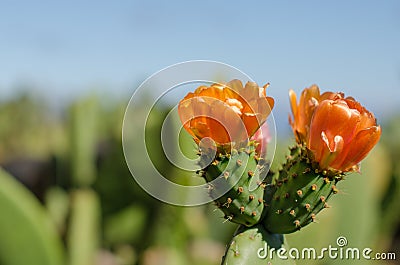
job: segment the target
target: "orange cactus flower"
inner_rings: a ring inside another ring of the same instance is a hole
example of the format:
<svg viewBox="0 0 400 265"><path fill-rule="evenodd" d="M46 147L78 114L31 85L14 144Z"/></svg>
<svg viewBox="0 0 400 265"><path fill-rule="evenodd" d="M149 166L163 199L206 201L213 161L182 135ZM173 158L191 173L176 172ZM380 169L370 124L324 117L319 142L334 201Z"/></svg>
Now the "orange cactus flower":
<svg viewBox="0 0 400 265"><path fill-rule="evenodd" d="M292 108L294 118L291 121L292 128L296 135L297 141L301 144L305 144L312 154L314 161L318 162L320 168L326 170L346 172L359 170L359 164L377 143L381 134L381 128L376 122L374 115L366 109L352 97L345 98L343 93L336 93L328 92L320 95L318 87L314 86L302 92L299 105L296 105L296 100L294 92L290 92Z"/></svg>
<svg viewBox="0 0 400 265"><path fill-rule="evenodd" d="M198 144L202 139L209 137L218 145L231 145L231 143L237 143L247 141L258 129L265 121L273 108L274 102L273 98L267 97L265 92L267 85L260 87L255 82L248 82L244 87L241 81L237 80L233 80L225 84L214 84L210 86L199 86L193 93L189 93L179 102L178 111L181 121L184 127L193 137Z"/></svg>
<svg viewBox="0 0 400 265"><path fill-rule="evenodd" d="M293 115L293 119L289 115L289 121L292 127L294 133L298 142L305 142L308 135L310 122L316 106L318 106L319 102L326 99L332 99L337 95L332 92L326 92L321 95L319 88L316 84L311 87L304 89L300 97L299 104L297 104L297 98L295 92L292 90L289 91L290 102Z"/></svg>

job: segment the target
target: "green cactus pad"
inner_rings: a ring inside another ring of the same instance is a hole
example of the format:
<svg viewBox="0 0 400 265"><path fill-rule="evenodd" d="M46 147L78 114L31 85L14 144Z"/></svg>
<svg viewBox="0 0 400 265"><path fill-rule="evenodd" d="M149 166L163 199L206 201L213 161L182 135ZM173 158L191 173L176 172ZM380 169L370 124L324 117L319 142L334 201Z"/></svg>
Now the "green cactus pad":
<svg viewBox="0 0 400 265"><path fill-rule="evenodd" d="M291 149L291 152L282 168L275 176L272 185L276 190L266 208L267 213L262 222L268 231L275 233L285 234L294 232L314 221L318 213L323 209L330 207L327 203L328 199L334 194L338 192L336 185L339 180L344 176L340 174L335 175L330 172L319 172L316 165L312 165L307 157L307 150L302 147L298 146Z"/></svg>
<svg viewBox="0 0 400 265"><path fill-rule="evenodd" d="M254 147L251 143L248 147L238 150L234 150L229 154L218 154L210 165L206 166L200 173L209 184L209 194L213 199L218 207L225 214L225 218L230 221L247 226L251 226L259 222L264 208L264 192L265 184L261 182L260 177L265 167L255 153ZM200 161L200 166L205 161L211 161L207 156L207 152L201 154L202 158Z"/></svg>
<svg viewBox="0 0 400 265"><path fill-rule="evenodd" d="M260 265L272 264L277 265L282 265L295 264L294 260L287 258L281 258L277 255L277 251L282 248L288 250L289 248L285 243L284 236L279 234L272 234L265 230L265 228L261 225L257 225L249 228L242 226L240 226L228 246L222 261L221 265L241 265L245 264Z"/></svg>

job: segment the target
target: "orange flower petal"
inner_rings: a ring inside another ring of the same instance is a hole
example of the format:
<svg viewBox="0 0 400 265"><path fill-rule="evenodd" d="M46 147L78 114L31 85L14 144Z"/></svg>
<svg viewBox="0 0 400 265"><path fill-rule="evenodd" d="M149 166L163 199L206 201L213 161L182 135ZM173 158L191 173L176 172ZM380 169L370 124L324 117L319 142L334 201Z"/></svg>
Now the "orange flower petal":
<svg viewBox="0 0 400 265"><path fill-rule="evenodd" d="M297 117L298 110L297 101L297 97L295 92L291 89L289 92L289 96L291 109L294 118L293 123Z"/></svg>
<svg viewBox="0 0 400 265"><path fill-rule="evenodd" d="M348 152L346 158L341 166L342 168L347 169L351 168L353 166L357 165L360 161L364 159L374 146L376 145L380 138L381 132L381 126L373 126L360 131L356 136L354 140L347 146Z"/></svg>
<svg viewBox="0 0 400 265"><path fill-rule="evenodd" d="M296 99L296 94L292 91L289 92L291 107L293 115L293 119L289 118L290 123L293 131L296 137L297 142L301 143L305 142L308 135L309 125L314 109L318 105L318 101L320 97L320 92L318 86L314 85L310 87L305 89L304 89L300 97L298 105L297 106Z"/></svg>
<svg viewBox="0 0 400 265"><path fill-rule="evenodd" d="M328 139L328 138L324 132L322 132L321 135L325 144L324 152L322 152L321 157L319 163L321 167L321 168L326 169L330 167L332 167L332 163L341 153L344 147L344 141L342 137L338 135L336 136L332 139Z"/></svg>
<svg viewBox="0 0 400 265"><path fill-rule="evenodd" d="M242 117L246 130L248 138L249 138L255 134L255 133L259 128L264 121L265 123L265 120L264 119L262 123L262 117L260 117L260 115L244 113L243 117Z"/></svg>
<svg viewBox="0 0 400 265"><path fill-rule="evenodd" d="M315 148L314 143L314 139L317 139L319 137L320 133L324 131L328 139L333 139L337 135L342 137L346 143L352 139L358 124L360 118L358 112L350 109L344 102L330 100L326 100L321 102L317 109L315 110L310 126L310 134L309 143L311 149ZM315 144L319 144L319 142L315 140Z"/></svg>

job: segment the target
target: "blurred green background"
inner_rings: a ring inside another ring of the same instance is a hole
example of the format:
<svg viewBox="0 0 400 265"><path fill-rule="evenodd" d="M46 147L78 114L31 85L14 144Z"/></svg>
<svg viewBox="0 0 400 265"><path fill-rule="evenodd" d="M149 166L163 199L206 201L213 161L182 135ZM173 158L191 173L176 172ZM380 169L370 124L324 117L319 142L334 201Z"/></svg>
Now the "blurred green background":
<svg viewBox="0 0 400 265"><path fill-rule="evenodd" d="M125 102L102 101L95 95L84 96L74 102L61 112L52 112L46 102L25 94L21 94L0 104L0 124L7 125L0 128L0 138L8 140L0 142L0 165L4 168L0 173L0 265L37 264L106 265L141 264L219 264L225 247L235 229L235 225L224 221L223 216L212 204L195 207L180 207L168 205L151 197L142 190L133 179L125 163L121 142L121 131ZM398 163L400 154L400 117L394 117L382 125L383 131L382 139L362 165L362 174L351 174L339 186L341 192L330 201L331 208L323 211L317 218L318 222L286 237L291 247L312 247L320 249L329 245L336 246L336 237L343 236L347 237L349 247L371 248L375 251L394 252L399 256L400 242L400 168ZM177 181L201 181L190 173L178 171L168 161L162 152L159 138L162 122L170 107L159 107L152 110L152 121L147 124L150 139L155 139L147 144L150 156L157 167L167 178ZM361 261L326 260L301 261L297 264L357 264ZM276 162L283 158L290 141L281 139L278 145ZM189 141L182 147L194 151L193 144ZM374 261L373 264L396 264L395 261L389 262Z"/></svg>

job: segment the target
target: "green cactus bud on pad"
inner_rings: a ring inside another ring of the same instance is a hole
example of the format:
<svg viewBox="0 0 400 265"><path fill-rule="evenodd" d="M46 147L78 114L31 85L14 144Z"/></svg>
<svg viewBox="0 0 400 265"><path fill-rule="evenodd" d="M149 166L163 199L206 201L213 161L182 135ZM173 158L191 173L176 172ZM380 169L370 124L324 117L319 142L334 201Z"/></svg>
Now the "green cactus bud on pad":
<svg viewBox="0 0 400 265"><path fill-rule="evenodd" d="M343 174L331 174L333 172L319 171L317 166L309 162L307 151L304 147L298 146L291 149L291 152L281 170L275 176L272 184L276 189L266 209L267 214L262 222L266 229L271 232L283 234L295 232L315 220L318 213L323 209L329 207L327 203L328 199L334 194L338 192L336 185L338 181L343 178Z"/></svg>
<svg viewBox="0 0 400 265"><path fill-rule="evenodd" d="M209 184L209 194L213 199L220 210L225 214L225 218L230 221L247 226L251 226L259 222L263 213L264 205L264 192L265 184L261 181L265 172L268 167L255 153L255 147L252 142L246 147L239 150L234 150L230 153L224 154L219 153L209 165L202 165L210 160L206 152L201 152L200 164L203 168L200 173Z"/></svg>

